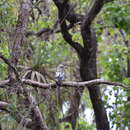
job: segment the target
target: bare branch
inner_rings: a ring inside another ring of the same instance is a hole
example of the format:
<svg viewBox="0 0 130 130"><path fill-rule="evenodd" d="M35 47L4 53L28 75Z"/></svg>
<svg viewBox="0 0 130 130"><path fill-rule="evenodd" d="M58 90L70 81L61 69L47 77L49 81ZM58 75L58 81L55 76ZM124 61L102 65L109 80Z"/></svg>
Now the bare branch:
<svg viewBox="0 0 130 130"><path fill-rule="evenodd" d="M43 35L41 34L48 33L48 35L50 35L54 33L60 33L61 31L61 29L57 28L51 28L53 29L49 28L44 28L38 31L39 32L30 31L25 33L26 37L33 36L41 37L39 36ZM67 30L68 30L74 27L74 24L71 24L67 26Z"/></svg>
<svg viewBox="0 0 130 130"><path fill-rule="evenodd" d="M40 88L47 89L51 87L56 87L56 83L42 83L35 81L26 79L22 79L22 83L32 86Z"/></svg>
<svg viewBox="0 0 130 130"><path fill-rule="evenodd" d="M93 80L81 82L70 81L64 82L62 83L62 87L75 87L73 88L88 86L86 87L90 86L92 87L96 85L103 84L115 86L119 86L123 88L130 88L130 86L128 86L118 82L112 82L101 79L95 79ZM27 79L22 79L22 81L21 79L22 83L29 85L33 87L39 87L37 88L47 89L51 87L54 88L56 88L56 83L42 83L35 81ZM9 80L2 80L4 81L0 81L0 86L10 85L9 84Z"/></svg>
<svg viewBox="0 0 130 130"><path fill-rule="evenodd" d="M106 0L94 0L94 2L90 10L87 12L85 18L84 16L83 27L81 28L86 28L91 25L92 22L97 15L100 11L102 8L104 4L104 1Z"/></svg>
<svg viewBox="0 0 130 130"><path fill-rule="evenodd" d="M38 36L38 37L47 32L50 34L53 32L53 29L48 28L45 28L41 29L41 30L37 32L32 32L34 31L27 32L25 33L26 37L32 36L35 35L33 36Z"/></svg>
<svg viewBox="0 0 130 130"><path fill-rule="evenodd" d="M1 54L0 53L0 58L13 70L18 80L20 80L19 77L19 75L15 67L11 64L7 58L6 58Z"/></svg>
<svg viewBox="0 0 130 130"><path fill-rule="evenodd" d="M4 81L0 81L0 87L3 88L4 88L5 85L9 85L8 84L10 80L2 80Z"/></svg>
<svg viewBox="0 0 130 130"><path fill-rule="evenodd" d="M67 27L66 21L67 15L70 15L68 14L72 11L70 10L69 9L67 14L65 13L66 7L68 4L68 0L63 2L62 2L58 0L53 0L58 9L59 23L60 21L61 32L65 41L73 47L78 53L78 54L82 52L82 46L78 43L72 40L72 37L70 33L68 32Z"/></svg>
<svg viewBox="0 0 130 130"><path fill-rule="evenodd" d="M94 20L101 10L103 6L106 2L109 2L105 0L94 0L92 7L88 11L85 16L83 22L81 26L81 33L83 38L83 42L86 49L91 48L89 46L91 45L92 37L91 38L92 35L90 26Z"/></svg>
<svg viewBox="0 0 130 130"><path fill-rule="evenodd" d="M31 107L32 115L33 120L36 122L34 127L35 129L44 130L49 130L49 129L46 124L45 120L43 118L41 111L40 111L36 101L35 99L30 92L26 91L26 90L25 88L25 92L24 92L26 97L27 97L28 100L30 105L33 105L35 107Z"/></svg>
<svg viewBox="0 0 130 130"><path fill-rule="evenodd" d="M74 87L74 88L87 86L88 88L88 86L93 87L96 85L101 84L111 85L115 86L119 86L125 88L130 88L130 86L127 86L121 83L117 82L112 82L106 81L102 79L97 79L88 81L80 82L75 82L71 81L65 82L62 83L62 87ZM56 87L56 83L52 83L46 84L48 83L42 83L35 81L30 80L22 79L22 82L25 84L31 85L32 86L41 88L46 89L51 88L49 87L55 88Z"/></svg>
<svg viewBox="0 0 130 130"><path fill-rule="evenodd" d="M64 14L67 14L65 17L66 20L69 21L70 25L67 26L67 30L71 29L71 28L75 26L73 25L76 25L80 23L81 23L82 20L84 16L85 15L77 14L74 12L74 9L76 5L70 5L67 1L66 4L64 11ZM28 36L26 37L34 35L35 36L39 36L44 33L47 32L50 34L54 33L58 33L61 32L61 29L57 28L56 27L55 25L59 24L58 23L58 19L56 22L57 23L53 25L55 26L51 29L52 28L44 28L37 32L33 32L33 31L26 32L26 36ZM60 1L59 0L57 4L60 3L62 6L63 2ZM68 12L69 9L69 14Z"/></svg>

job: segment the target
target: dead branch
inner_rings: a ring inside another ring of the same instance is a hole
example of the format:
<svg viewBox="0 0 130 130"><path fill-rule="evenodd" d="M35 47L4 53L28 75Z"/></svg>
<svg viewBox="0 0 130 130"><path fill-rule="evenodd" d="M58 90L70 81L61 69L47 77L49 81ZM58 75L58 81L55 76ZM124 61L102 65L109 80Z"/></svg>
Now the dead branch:
<svg viewBox="0 0 130 130"><path fill-rule="evenodd" d="M104 84L114 86L125 88L128 89L126 88L130 88L130 86L125 85L122 83L116 82L112 82L101 79L95 79L93 80L81 82L71 81L63 82L61 87L74 87L74 88L87 86L88 88L88 86L92 87L100 84ZM50 87L52 88L56 88L56 83L43 83L27 79L23 79L21 80L23 84L29 85L33 87L36 87L44 89L49 89ZM9 80L2 80L4 81L0 81L0 86L10 85L9 84Z"/></svg>
<svg viewBox="0 0 130 130"><path fill-rule="evenodd" d="M103 84L115 86L119 86L125 88L130 88L130 86L127 86L121 83L117 82L112 82L106 81L102 79L96 79L94 80L86 81L82 82L78 82L70 81L64 82L62 83L62 87L74 87L74 88L87 86L88 88L88 86L92 87L96 85ZM47 89L51 87L54 88L56 87L56 83L47 83L49 84L45 83L42 83L35 81L24 79L22 79L22 82L25 84L40 88Z"/></svg>

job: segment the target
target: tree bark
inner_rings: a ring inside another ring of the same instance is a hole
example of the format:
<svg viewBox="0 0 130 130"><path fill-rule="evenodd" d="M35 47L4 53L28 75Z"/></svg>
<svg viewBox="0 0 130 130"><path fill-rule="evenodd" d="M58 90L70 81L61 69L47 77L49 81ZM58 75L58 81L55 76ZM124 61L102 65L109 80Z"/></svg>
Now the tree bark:
<svg viewBox="0 0 130 130"><path fill-rule="evenodd" d="M106 1L104 0L95 0L90 10L87 12L81 25L81 33L83 40L83 47L78 43L73 41L72 38L67 29L66 21L65 16L66 18L65 12L65 8L67 5L68 1L62 0L64 1L54 0L53 0L58 9L58 11L60 23L61 30L63 37L68 44L70 44L76 51L79 57L80 63L80 74L83 81L86 81L91 80L97 78L97 72L96 59L97 45L96 38L94 33L92 33L91 27L91 23L92 23L94 19L101 10ZM96 120L96 125L98 130L109 130L109 124L104 106L101 98L99 86L96 87L88 87L88 88L94 111ZM80 101L84 88L80 88L78 91L76 90L72 100L71 105L69 110L69 114L71 114L71 116L69 116L68 121L71 122L73 129L75 129L77 117L78 117L78 110L80 102Z"/></svg>
<svg viewBox="0 0 130 130"><path fill-rule="evenodd" d="M80 74L83 81L86 81L91 80L97 78L97 73L96 58L97 46L96 39L97 38L93 37L91 43L92 41L91 45L92 45L88 54L85 50L84 48L83 54L80 57ZM98 86L89 87L91 86L88 87L90 98L92 102L93 107L95 116L96 124L98 130L109 130L109 123L108 121L106 112L101 98L100 90ZM75 94L74 94L73 98L69 112L70 113L72 113L71 117L68 117L71 119L69 119L72 125L73 129L75 129L77 117L78 117L78 109L80 102L80 101L84 88L80 88L79 90L75 90ZM95 35L94 32L93 35Z"/></svg>
<svg viewBox="0 0 130 130"><path fill-rule="evenodd" d="M91 49L87 51L89 51L89 53L88 55L85 51L84 53L82 57L81 56L80 67L80 71L81 77L83 81L91 80L97 78L97 70L96 59L97 45L96 40L95 33L90 33L93 35L91 39L92 39L91 44L91 48L88 49ZM111 129L109 127L109 123L108 121L106 112L104 107L103 102L101 98L100 90L98 86L94 87L88 87L90 98L92 102L92 104L94 111L95 116L96 124L98 130L107 130Z"/></svg>
<svg viewBox="0 0 130 130"><path fill-rule="evenodd" d="M23 89L24 93L23 93L26 98L29 102L28 106L29 105L32 104L36 104L36 100L35 102L34 98L30 92L29 94L23 86L22 82L19 77L19 75L13 70L17 70L15 68L19 62L21 55L21 49L23 45L25 42L25 35L27 27L29 20L30 13L32 8L32 1L30 0L24 0L20 1L20 8L17 22L16 27L15 33L12 39L13 39L13 42L11 48L11 56L9 64L11 64L11 66L9 66L9 75L10 83L12 86L13 88L14 84L19 91L18 96L22 89ZM49 130L49 129L46 124L46 123L43 118L41 112L38 107L37 105L31 109L33 113L33 115L34 127L31 129L36 130ZM22 120L21 121L22 123Z"/></svg>

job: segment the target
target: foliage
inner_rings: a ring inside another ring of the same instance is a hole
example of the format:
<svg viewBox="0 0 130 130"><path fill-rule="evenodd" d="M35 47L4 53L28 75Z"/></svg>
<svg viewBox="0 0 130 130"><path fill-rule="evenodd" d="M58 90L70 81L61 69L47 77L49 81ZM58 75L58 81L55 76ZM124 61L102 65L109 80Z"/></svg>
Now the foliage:
<svg viewBox="0 0 130 130"><path fill-rule="evenodd" d="M102 51L99 57L99 65L102 66L100 74L101 77L108 80L115 81L115 82L117 81L122 82L129 85L130 83L130 78L128 77L127 76L127 60L129 53L128 53L129 48L122 44L123 42L123 40L119 38L121 40L114 42L116 41L112 41L112 43L108 43L112 46L101 45L103 44L100 45L101 49L105 47L106 49L106 51ZM109 87L106 89L104 89L104 100L105 104L108 109L108 113L111 123L112 123L111 128L115 129L115 127L124 129L128 127L129 129L129 115L128 117L129 109L128 111L129 102L128 97L129 99L129 90L121 89L116 87L110 88ZM117 32L112 29L109 29L110 36L108 37L112 38L115 34L116 33L117 35ZM108 39L110 38L107 38L104 40ZM102 42L104 42L103 39Z"/></svg>
<svg viewBox="0 0 130 130"><path fill-rule="evenodd" d="M130 77L127 77L127 71L128 59L130 62L130 54L129 56L130 47L125 45L122 37L119 31L122 30L125 32L125 36L129 46L130 28L130 4L126 0L120 4L120 0L117 0L108 4L104 7L102 12L94 22L94 28L96 29L98 44L98 52L97 56L98 60L98 76L104 79L117 82L121 82L127 85L130 85ZM30 67L34 73L42 74L45 79L44 81L49 82L52 80L44 75L43 69L45 69L50 76L54 79L56 67L59 63L65 63L67 67L66 72L66 80L77 80L78 71L77 67L79 63L78 58L74 50L65 42L60 33L52 34L51 35L47 34L47 38L45 38L45 35L41 36L28 37L22 49L22 56L20 60L20 64L18 69L21 73L19 74L26 74L21 69L23 66L25 70L29 68L30 73ZM102 93L105 105L109 112L108 111L109 120L110 118L111 127L116 128L114 127L125 129L126 127L130 128L129 124L130 102L128 99L130 94L130 90L120 89L116 88L118 87L112 87L112 89L102 89ZM19 2L15 0L2 0L0 3L0 51L6 58L10 58L10 46L12 42L10 38L13 34L18 14ZM37 90L33 90L33 94L36 98L39 104L40 109L43 114L45 114L46 123L50 124L49 128L56 129L61 126L61 130L72 130L70 123L61 123L60 126L56 126L56 123L58 123L58 116L62 117L62 113L58 112L59 108L56 103L56 91L52 90ZM6 114L2 112L0 115L0 120L3 128L11 130L16 128L17 123L14 121L17 111L19 111L24 115L28 111L27 107L25 110L24 106L19 105L19 101L24 101L23 97L20 99L16 97L17 90L10 88L8 88L7 94L5 90L0 90L0 99L8 102L13 104L7 109L11 109L14 113L12 115ZM43 28L54 28L54 24L56 21L57 16L57 12L56 8L53 3L49 3L49 16L38 15L38 11L36 8L32 10L36 16L29 19L28 31L32 31L37 32ZM92 109L92 106L88 97L89 95L87 91L83 94L80 110L80 116L78 120L77 129L80 130L94 130L96 124L92 122L89 124L85 118L84 114L83 114L86 108ZM77 4L75 10L78 14L85 10L87 5L89 11L89 6L91 6L91 0L82 0L80 1L76 0ZM0 80L7 79L8 71L7 66L0 58ZM62 97L63 103L69 104L68 101L73 93L73 89L62 89L63 94ZM78 27L70 30L73 35L72 39L82 44L82 38L80 37L79 26ZM75 2L71 0L72 3ZM65 106L65 111L67 108ZM39 7L43 5L39 5ZM104 35L107 33L108 35ZM103 39L105 36L105 40Z"/></svg>
<svg viewBox="0 0 130 130"><path fill-rule="evenodd" d="M130 21L129 23L130 19L130 14L129 16L130 10L130 5L129 3L125 3L124 1L124 3L119 1L117 1L115 2L111 4L111 3L106 6L104 10L105 14L104 12L105 16L105 21L110 24L111 24L120 29L124 29L128 34L130 31Z"/></svg>
<svg viewBox="0 0 130 130"><path fill-rule="evenodd" d="M94 124L88 124L84 119L80 119L78 124L78 128L77 126L78 130L94 130L95 126Z"/></svg>

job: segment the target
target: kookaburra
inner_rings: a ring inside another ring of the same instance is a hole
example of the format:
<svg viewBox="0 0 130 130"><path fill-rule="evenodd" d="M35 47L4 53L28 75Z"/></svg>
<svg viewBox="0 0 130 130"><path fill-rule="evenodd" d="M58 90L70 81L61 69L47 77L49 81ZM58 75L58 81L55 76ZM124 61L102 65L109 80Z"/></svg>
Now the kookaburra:
<svg viewBox="0 0 130 130"><path fill-rule="evenodd" d="M64 66L65 65L62 64L58 65L56 72L55 78L56 76L56 81L57 85L61 85L61 84L65 77L64 74Z"/></svg>
<svg viewBox="0 0 130 130"><path fill-rule="evenodd" d="M65 77L64 70L64 66L65 65L62 64L58 65L56 72L55 78L56 78L57 94L58 98L58 102L61 106L60 93L60 85L61 87L62 81L63 81Z"/></svg>

